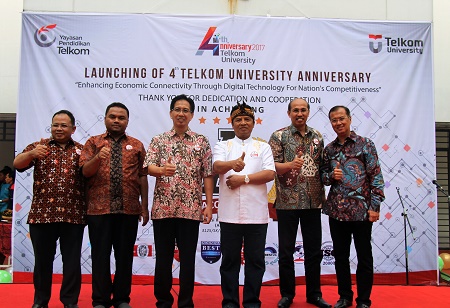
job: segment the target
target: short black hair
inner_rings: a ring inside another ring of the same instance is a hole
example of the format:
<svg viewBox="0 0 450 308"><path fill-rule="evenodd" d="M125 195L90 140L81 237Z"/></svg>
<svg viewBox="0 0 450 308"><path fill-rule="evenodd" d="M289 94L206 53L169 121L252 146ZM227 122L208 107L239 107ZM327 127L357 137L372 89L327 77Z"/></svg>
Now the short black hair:
<svg viewBox="0 0 450 308"><path fill-rule="evenodd" d="M180 100L186 100L190 105L190 110L192 114L195 110L195 104L193 100L193 99L184 94L180 94L182 95L178 95L173 98L170 105L170 110L172 111L174 107L176 102Z"/></svg>
<svg viewBox="0 0 450 308"><path fill-rule="evenodd" d="M4 168L0 170L0 174L1 173L5 176L11 172L12 170L12 168L8 166L4 166Z"/></svg>
<svg viewBox="0 0 450 308"><path fill-rule="evenodd" d="M310 110L310 106L309 102L302 98L299 98L297 97L293 99L289 102L288 107L288 111L291 111L291 104L294 100L299 99L300 99L304 100L307 104L307 109Z"/></svg>
<svg viewBox="0 0 450 308"><path fill-rule="evenodd" d="M129 117L129 111L127 107L122 103L118 102L114 102L107 106L105 113L105 117L107 115L109 111L112 107L116 107L120 108L125 109L127 113L127 117Z"/></svg>
<svg viewBox="0 0 450 308"><path fill-rule="evenodd" d="M9 177L13 179L14 182L15 178L15 170L11 169L7 174Z"/></svg>
<svg viewBox="0 0 450 308"><path fill-rule="evenodd" d="M56 115L62 114L66 114L70 119L72 126L75 126L75 118L71 111L65 110L59 110L61 111L57 111L52 117L52 121L53 119Z"/></svg>
<svg viewBox="0 0 450 308"><path fill-rule="evenodd" d="M341 105L337 105L333 107L332 107L329 112L328 115L329 119L331 119L330 117L331 113L336 111L341 108L343 108L345 110L346 114L350 119L351 117L351 116L349 108L345 106Z"/></svg>

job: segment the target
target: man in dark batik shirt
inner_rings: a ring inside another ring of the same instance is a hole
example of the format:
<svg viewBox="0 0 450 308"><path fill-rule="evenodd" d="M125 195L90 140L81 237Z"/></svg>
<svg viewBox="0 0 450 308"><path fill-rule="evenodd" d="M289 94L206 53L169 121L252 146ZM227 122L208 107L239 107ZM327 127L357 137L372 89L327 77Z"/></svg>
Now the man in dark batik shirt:
<svg viewBox="0 0 450 308"><path fill-rule="evenodd" d="M325 200L325 190L320 178L319 167L322 160L324 145L322 135L319 131L307 125L306 123L310 113L310 106L303 98L296 98L289 103L287 113L291 121L291 125L277 130L272 135L269 142L274 158L277 175L276 179L277 195L275 204L278 221L279 263L279 283L281 298L277 306L281 308L289 308L296 294L295 279L295 270L293 256L295 250L298 226L300 224L304 248L305 261L304 261L306 285L306 301L318 307L325 308L332 307L322 297L320 276L323 254L321 249L322 241L321 208Z"/></svg>
<svg viewBox="0 0 450 308"><path fill-rule="evenodd" d="M351 286L351 275L349 261L351 240L353 236L358 262L356 276L358 297L356 298L357 308L365 308L370 307L371 303L370 297L373 283L373 259L371 241L372 223L379 220L380 205L384 198L384 182L376 149L374 143L369 139L358 135L350 129L351 117L349 109L343 106L336 106L330 109L329 116L332 126L338 137L324 148L323 164L320 170L323 183L331 186L326 202L322 211L329 216L330 231L333 242L336 272L338 284L338 291L340 298L334 307L339 308L352 306L353 294Z"/></svg>
<svg viewBox="0 0 450 308"><path fill-rule="evenodd" d="M14 160L14 166L20 173L33 167L33 198L27 221L29 228L35 259L33 278L35 292L33 308L47 308L51 296L53 267L58 239L63 262L63 277L60 294L60 300L66 308L76 308L81 288L81 267L80 263L82 242L84 233L86 209L84 191L84 182L80 170L80 156L83 146L71 138L76 129L74 116L69 110L60 110L53 115L51 127L51 137L29 144Z"/></svg>

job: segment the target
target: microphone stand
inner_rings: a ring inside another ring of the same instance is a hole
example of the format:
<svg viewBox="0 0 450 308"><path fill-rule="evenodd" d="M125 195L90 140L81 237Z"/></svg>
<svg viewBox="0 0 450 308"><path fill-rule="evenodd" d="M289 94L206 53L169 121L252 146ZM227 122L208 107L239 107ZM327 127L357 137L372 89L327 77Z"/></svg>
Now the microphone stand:
<svg viewBox="0 0 450 308"><path fill-rule="evenodd" d="M397 193L399 197L400 202L402 206L403 210L402 214L404 223L404 240L405 246L404 244L405 250L405 260L406 280L406 285L409 285L409 275L408 256L408 252L407 235L407 231L406 224L408 224L411 233L414 241L416 240L414 236L413 230L410 223L407 213L408 210L405 208L400 192L400 188L396 186Z"/></svg>

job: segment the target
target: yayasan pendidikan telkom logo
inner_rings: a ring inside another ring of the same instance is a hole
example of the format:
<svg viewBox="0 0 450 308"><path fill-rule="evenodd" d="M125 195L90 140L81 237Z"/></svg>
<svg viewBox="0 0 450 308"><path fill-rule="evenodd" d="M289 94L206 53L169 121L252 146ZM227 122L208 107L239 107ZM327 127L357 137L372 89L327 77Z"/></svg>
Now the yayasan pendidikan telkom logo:
<svg viewBox="0 0 450 308"><path fill-rule="evenodd" d="M382 39L382 35L378 34L369 34L369 40L370 38L369 45L369 49L374 53L379 53L382 49L382 43L381 41L377 41L379 38L380 40Z"/></svg>
<svg viewBox="0 0 450 308"><path fill-rule="evenodd" d="M51 25L44 26L36 30L35 34L34 35L34 39L37 45L41 47L50 47L56 40L56 36L53 30L54 29L55 29L57 25L55 24L49 24Z"/></svg>

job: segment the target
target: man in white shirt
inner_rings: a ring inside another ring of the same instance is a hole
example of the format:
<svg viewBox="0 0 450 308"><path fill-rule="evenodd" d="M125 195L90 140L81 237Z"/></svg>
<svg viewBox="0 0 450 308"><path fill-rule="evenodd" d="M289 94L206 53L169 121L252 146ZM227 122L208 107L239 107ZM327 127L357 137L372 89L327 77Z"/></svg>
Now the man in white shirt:
<svg viewBox="0 0 450 308"><path fill-rule="evenodd" d="M219 206L218 215L221 231L220 239L221 243L222 261L220 269L222 295L223 293L222 307L227 308L240 307L239 300L239 274L241 263L241 250L244 242L245 277L242 303L244 307L261 307L260 294L262 280L265 270L265 263L264 256L267 228L269 220L267 190L266 183L274 180L275 172L275 166L270 146L266 142L250 137L255 123L253 109L244 103L238 104L231 109L232 126L235 134L235 138L217 143L214 148L213 161L213 171L219 175Z"/></svg>

